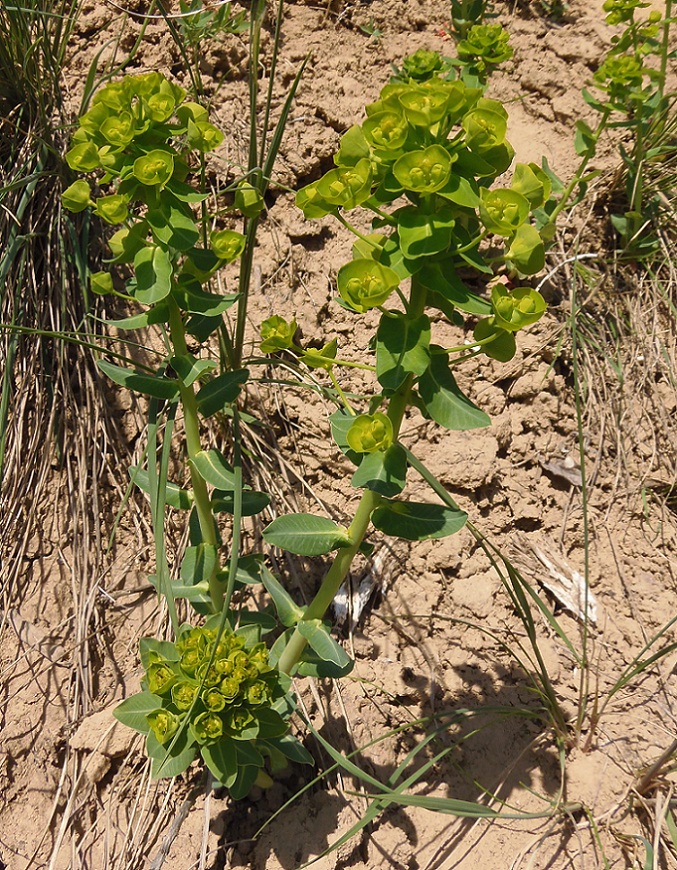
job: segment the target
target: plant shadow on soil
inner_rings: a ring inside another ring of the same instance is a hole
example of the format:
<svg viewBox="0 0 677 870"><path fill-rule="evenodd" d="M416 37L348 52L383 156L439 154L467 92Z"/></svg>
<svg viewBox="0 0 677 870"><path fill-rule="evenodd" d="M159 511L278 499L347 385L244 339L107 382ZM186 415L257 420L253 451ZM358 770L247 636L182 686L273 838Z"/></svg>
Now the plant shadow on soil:
<svg viewBox="0 0 677 870"><path fill-rule="evenodd" d="M548 729L543 712L533 703L525 706L520 700L530 691L528 676L518 669L508 670L487 660L492 676L475 667L455 669L466 688L451 695L419 673L406 673L407 682L416 695L416 715L437 717L427 730L439 730L434 739L414 757L400 781L446 748L449 754L425 772L412 791L416 794L484 803L487 792L507 802L518 786L554 796L560 787L560 772L555 745L546 746L537 738ZM366 801L348 797L343 791L357 791L360 785L345 775L339 784L335 773L307 791L273 821L256 841L249 838L315 773L297 767L285 780L276 783L269 792L233 805L212 822L212 830L220 835L219 856L211 869L246 866L255 870L279 866L287 870L295 870L330 847L366 811ZM399 870L415 870L419 866L415 856L426 844L419 841L418 828L405 809L392 805L339 850L335 867L347 868L368 860ZM380 764L366 751L351 755L351 761L384 784L395 771L398 763L422 741L423 730L403 730L395 738L395 751L383 756L396 759L391 763ZM345 754L355 752L355 740L339 710L337 698L328 683L319 685L326 721L318 730L322 737ZM399 840L407 839L410 857L405 865L373 836L384 824L400 830ZM450 816L454 827L432 868L456 849L477 821L471 818L460 821ZM320 768L331 766L332 761L311 736L306 741ZM390 728L403 723L395 700Z"/></svg>

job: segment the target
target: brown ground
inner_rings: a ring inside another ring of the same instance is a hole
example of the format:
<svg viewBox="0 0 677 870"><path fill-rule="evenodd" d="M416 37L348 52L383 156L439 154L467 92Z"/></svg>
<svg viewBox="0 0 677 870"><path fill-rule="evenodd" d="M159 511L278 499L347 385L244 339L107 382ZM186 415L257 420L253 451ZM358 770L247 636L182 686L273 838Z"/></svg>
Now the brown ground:
<svg viewBox="0 0 677 870"><path fill-rule="evenodd" d="M419 808L387 809L369 829L314 865L318 868L581 870L644 867L645 849L637 837L652 839L655 819L662 820L673 787L669 777L640 797L633 790L645 769L675 737L673 653L617 693L592 731L590 713L656 632L676 613L677 520L643 485L648 477L672 480L635 361L627 358L629 382L620 386L611 367L593 356L583 360L592 398L583 421L588 488L589 582L599 607L588 638L589 702L577 745L568 747L563 779L553 733L537 715L538 703L524 668L528 640L496 572L466 531L442 541L382 548L381 593L346 640L358 663L351 677L334 686L300 686L305 712L325 737L347 754L418 718L467 708L475 716L448 726L418 760L451 748L414 788L415 793L475 801L493 793L513 813L547 813L564 787L563 810L551 818L473 822ZM190 790L202 782L197 768L171 786L149 782L140 740L112 722L114 703L138 689L137 639L164 624L144 577L152 568L147 520L131 507L123 515L114 550L91 577L77 574L78 540L55 498L45 509L22 569L22 596L5 615L1 656L3 698L0 743L0 857L7 868L160 868L162 843ZM414 413L402 437L427 463L489 539L521 565L579 651L582 625L540 584L551 576L533 554L537 546L569 576L584 571L584 532L570 338L556 351L569 305L571 239L554 251L550 267L560 266L543 288L554 304L544 323L520 336L518 357L506 366L480 365L464 373L469 394L494 418L492 428L466 434L442 433ZM330 278L349 255L350 240L328 220L306 225L284 188L307 182L326 167L342 131L360 119L363 105L375 99L395 63L421 46L449 52L447 0L365 0L348 3L295 0L286 9L281 76L286 86L308 50L313 58L292 113L256 264L259 288L250 308L253 325L273 313L296 315L306 338L338 335L343 358L363 352L369 333L343 321L331 298ZM588 112L579 93L611 39L598 3L573 0L556 23L535 0L532 6L495 5L511 34L516 56L495 77L490 93L510 102L510 137L521 160L547 161L566 180L577 163L572 144L574 122ZM313 773L296 768L269 791L233 806L224 795L199 793L165 859L167 868L221 867L294 870L323 852L364 813L367 803L350 777L329 776L277 816L254 843L252 835ZM348 519L357 493L350 489L347 464L329 445L325 406L292 389L279 397L279 450L338 519ZM200 64L218 125L230 133L212 168L221 179L244 152L246 125L243 38L205 46ZM73 99L94 55L123 24L115 4L87 0L70 70ZM538 645L561 704L573 723L579 712L580 672L561 638L537 615ZM412 726L359 753L356 761L384 782L424 733ZM161 23L150 24L134 70L159 69L183 79L177 54ZM124 484L123 468L107 468L105 444L101 504L90 508L91 528L104 542L112 527ZM290 586L307 598L320 569L296 564ZM141 428L131 406L124 419L131 453ZM659 383L661 411L674 416L675 389ZM314 496L292 484L286 497L312 509ZM129 51L139 24L127 21L121 46ZM496 714L498 706L531 710L532 718ZM674 856L660 848L654 867L676 867ZM305 743L325 768L330 762L310 737ZM585 253L598 252L601 240L588 232ZM426 493L412 475L411 495ZM609 397L606 409L593 405L599 395ZM55 473L55 493L69 484ZM656 649L676 639L670 628ZM370 36L360 28L373 25L381 36Z"/></svg>

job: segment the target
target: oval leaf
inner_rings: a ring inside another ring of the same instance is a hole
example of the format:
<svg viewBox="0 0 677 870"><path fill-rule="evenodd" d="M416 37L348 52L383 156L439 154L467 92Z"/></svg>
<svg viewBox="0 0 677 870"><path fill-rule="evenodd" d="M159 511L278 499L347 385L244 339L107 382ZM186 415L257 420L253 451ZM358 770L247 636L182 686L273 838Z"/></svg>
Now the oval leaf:
<svg viewBox="0 0 677 870"><path fill-rule="evenodd" d="M423 540L441 538L458 532L467 522L467 513L441 505L435 504L393 501L380 506L372 513L372 524L385 534L410 540Z"/></svg>
<svg viewBox="0 0 677 870"><path fill-rule="evenodd" d="M263 532L264 540L269 544L280 548L297 555L310 556L323 555L339 547L348 546L352 543L345 530L328 518L300 513L280 517L273 521Z"/></svg>
<svg viewBox="0 0 677 870"><path fill-rule="evenodd" d="M120 367L104 360L99 360L98 365L102 372L116 383L129 389L156 398L170 400L175 399L179 392L179 385L178 381L168 379L140 373L134 370Z"/></svg>
<svg viewBox="0 0 677 870"><path fill-rule="evenodd" d="M449 367L449 356L444 353L433 353L429 369L420 378L418 384L419 395L429 416L439 424L450 430L463 431L490 426L491 418L461 392Z"/></svg>

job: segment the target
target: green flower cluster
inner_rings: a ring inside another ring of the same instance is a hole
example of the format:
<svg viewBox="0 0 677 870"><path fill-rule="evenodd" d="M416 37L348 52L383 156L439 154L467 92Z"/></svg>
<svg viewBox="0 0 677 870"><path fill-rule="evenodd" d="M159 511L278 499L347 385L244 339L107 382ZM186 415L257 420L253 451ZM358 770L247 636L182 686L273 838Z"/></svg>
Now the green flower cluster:
<svg viewBox="0 0 677 870"><path fill-rule="evenodd" d="M481 258L479 247L482 238L493 234L505 240L505 258L511 268L523 274L536 274L544 265L544 244L532 219L533 212L543 206L552 192L548 175L535 164L517 164L511 186L493 191L490 185L509 168L515 152L506 138L507 114L501 102L484 97L482 89L441 75L448 72L438 55L421 51L405 61L399 76L383 88L378 101L366 107L366 121L347 130L334 159L336 167L299 191L295 200L308 220L364 206L377 214L373 228L385 228L390 234L365 237L356 246L355 259L337 273L338 292L345 306L359 313L384 305L402 280L439 266L443 274L452 274L469 264L476 268ZM491 25L472 29L466 41L476 57L485 56L488 64L511 54L502 30ZM408 202L386 217L383 207L403 199Z"/></svg>
<svg viewBox="0 0 677 870"><path fill-rule="evenodd" d="M287 723L281 714L273 709L274 702L285 696L287 690L280 684L280 673L269 665L267 647L259 642L247 648L244 637L226 631L217 642L216 630L203 628L185 628L170 651L149 653L145 679L147 691L163 700L162 706L146 715L148 726L160 744L168 744L186 721L191 735L198 744L212 744L224 739L251 740L259 736L263 724L267 736L278 736L287 732ZM263 718L259 713L266 708Z"/></svg>
<svg viewBox="0 0 677 870"><path fill-rule="evenodd" d="M480 74L490 72L495 66L512 57L513 50L509 43L509 33L499 24L476 24L471 27L465 39L459 41L457 48L459 59L474 66Z"/></svg>
<svg viewBox="0 0 677 870"><path fill-rule="evenodd" d="M209 248L197 248L201 229L190 206L207 198L185 182L197 162L194 155L212 151L223 141L223 134L209 121L207 109L187 99L185 90L155 71L112 82L95 94L90 109L82 116L65 159L72 170L84 174L96 174L98 183L112 186L112 192L96 197L88 180L80 178L63 191L63 206L76 213L92 205L95 214L110 225L124 225L109 239L114 263L133 263L136 275L127 289L141 303L151 305L164 300L172 290L172 273L184 284L179 297L196 293L219 267L241 256L245 236L230 229L212 233ZM111 292L114 286L108 273L98 273L92 277L92 290L98 293ZM240 195L243 214L256 209L256 192L248 186Z"/></svg>

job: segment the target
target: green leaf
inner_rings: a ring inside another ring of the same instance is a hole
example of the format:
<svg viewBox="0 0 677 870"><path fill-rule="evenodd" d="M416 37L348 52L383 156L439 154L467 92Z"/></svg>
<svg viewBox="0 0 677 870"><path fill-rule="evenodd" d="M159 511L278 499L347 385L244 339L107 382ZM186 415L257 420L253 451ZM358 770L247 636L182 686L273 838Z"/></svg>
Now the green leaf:
<svg viewBox="0 0 677 870"><path fill-rule="evenodd" d="M404 382L409 374L422 375L431 363L429 350L431 329L429 319L425 314L413 320L401 315L393 316L383 315L377 331L376 358L376 371L379 382L385 390L396 391Z"/></svg>
<svg viewBox="0 0 677 870"><path fill-rule="evenodd" d="M146 718L148 714L163 706L164 700L160 697L149 692L145 691L140 693L133 695L120 703L113 712L113 716L121 723L143 734L148 734L151 730Z"/></svg>
<svg viewBox="0 0 677 870"><path fill-rule="evenodd" d="M348 536L346 530L327 518L308 514L299 513L286 515L278 518L268 525L263 534L264 540L270 545L275 546L297 555L312 556L323 555L341 546L350 546L352 542Z"/></svg>
<svg viewBox="0 0 677 870"><path fill-rule="evenodd" d="M377 452L365 455L360 465L354 474L351 482L354 487L365 487L386 497L391 497L399 494L404 488L406 480L407 462L406 453L399 444L394 444L384 452Z"/></svg>
<svg viewBox="0 0 677 870"><path fill-rule="evenodd" d="M103 360L98 360L98 366L112 381L131 390L160 399L172 400L178 396L179 390L179 384L176 380L144 374L131 369L123 368Z"/></svg>
<svg viewBox="0 0 677 870"><path fill-rule="evenodd" d="M222 739L214 743L203 745L201 749L201 754L209 770L220 783L227 787L233 784L238 771L237 758L234 742L229 739Z"/></svg>
<svg viewBox="0 0 677 870"><path fill-rule="evenodd" d="M180 660L180 656L174 644L168 641L163 641L150 637L144 637L140 639L139 647L139 651L142 664L147 671L154 656L158 656L167 661L171 661L175 662Z"/></svg>
<svg viewBox="0 0 677 870"><path fill-rule="evenodd" d="M170 364L185 386L190 386L206 373L215 369L217 365L215 361L211 360L197 359L188 353L181 356L174 356L170 358Z"/></svg>
<svg viewBox="0 0 677 870"><path fill-rule="evenodd" d="M192 491L185 490L181 488L176 484L171 482L166 482L165 487L165 500L168 505L177 509L191 509L193 505L193 496ZM147 494L151 495L151 488L149 475L148 471L137 466L130 466L129 470L130 478L141 490Z"/></svg>
<svg viewBox="0 0 677 870"><path fill-rule="evenodd" d="M449 357L445 352L433 353L430 366L418 381L418 391L426 411L434 421L450 430L463 431L490 426L491 418L476 406L461 392L449 367Z"/></svg>
<svg viewBox="0 0 677 870"><path fill-rule="evenodd" d="M209 581L217 565L218 558L217 547L209 544L201 543L186 549L181 565L180 574L181 579L188 585L193 585Z"/></svg>
<svg viewBox="0 0 677 870"><path fill-rule="evenodd" d="M259 768L263 766L264 760L261 754L252 744L245 741L239 741L234 744L237 756L238 766L253 766Z"/></svg>
<svg viewBox="0 0 677 870"><path fill-rule="evenodd" d="M172 264L167 252L160 247L154 245L142 248L134 258L134 266L136 285L134 294L136 299L145 304L152 305L167 297L171 290Z"/></svg>
<svg viewBox="0 0 677 870"><path fill-rule="evenodd" d="M478 207L480 202L477 184L472 180L467 178L460 174L454 172L447 183L442 189L438 191L439 195L461 206L474 209Z"/></svg>
<svg viewBox="0 0 677 870"><path fill-rule="evenodd" d="M394 214L398 222L398 233L402 252L405 257L411 259L430 256L444 251L450 246L454 224L454 208L446 207L431 213L427 213L417 206L408 206L397 210Z"/></svg>
<svg viewBox="0 0 677 870"><path fill-rule="evenodd" d="M200 203L204 201L208 198L208 194L204 194L197 191L189 185L179 181L175 178L171 178L167 184L165 190L170 191L177 200L187 203Z"/></svg>
<svg viewBox="0 0 677 870"><path fill-rule="evenodd" d="M270 708L262 707L261 708L252 710L253 714L258 722L259 726L258 735L259 738L275 738L280 737L287 733L289 729L288 723L284 721L281 715Z"/></svg>
<svg viewBox="0 0 677 870"><path fill-rule="evenodd" d="M305 638L311 648L323 661L331 663L342 668L352 661L346 652L330 634L326 626L318 619L312 620L301 620L296 627L300 635Z"/></svg>
<svg viewBox="0 0 677 870"><path fill-rule="evenodd" d="M526 275L533 275L542 270L545 264L545 250L543 242L536 228L529 224L524 224L516 232L512 238L505 254L506 262L513 268Z"/></svg>
<svg viewBox="0 0 677 870"><path fill-rule="evenodd" d="M177 202L175 206L163 199L159 208L147 211L146 218L156 240L159 243L179 251L189 251L199 239L199 232L193 215L189 208Z"/></svg>
<svg viewBox="0 0 677 870"><path fill-rule="evenodd" d="M254 785L257 778L260 766L254 766L247 765L238 768L237 776L233 784L229 786L229 791L230 795L233 800L240 800L246 797L249 793Z"/></svg>
<svg viewBox="0 0 677 870"><path fill-rule="evenodd" d="M246 490L242 492L242 516L253 516L264 510L271 502L270 496L265 493L256 491ZM222 512L230 514L234 514L234 492L232 491L214 491L212 499L212 511L216 514Z"/></svg>
<svg viewBox="0 0 677 870"><path fill-rule="evenodd" d="M205 342L209 336L217 330L223 323L221 315L213 316L197 315L193 315L188 320L185 327L187 333L195 338L201 345Z"/></svg>
<svg viewBox="0 0 677 870"><path fill-rule="evenodd" d="M341 408L330 415L329 419L333 438L339 448L355 465L359 465L362 457L348 446L347 433L351 428L356 416Z"/></svg>
<svg viewBox="0 0 677 870"><path fill-rule="evenodd" d="M106 321L107 325L122 329L134 330L144 328L150 325L167 322L169 318L169 309L166 303L162 302L143 312L123 319Z"/></svg>
<svg viewBox="0 0 677 870"><path fill-rule="evenodd" d="M213 316L220 315L231 307L237 298L237 294L221 295L209 293L203 290L198 280L189 276L182 276L172 290L172 296L182 310L195 314Z"/></svg>
<svg viewBox="0 0 677 870"><path fill-rule="evenodd" d="M202 387L197 394L198 409L203 416L208 417L223 410L225 406L236 400L243 385L249 377L249 372L246 368L236 371L226 372L217 376Z"/></svg>
<svg viewBox="0 0 677 870"><path fill-rule="evenodd" d="M279 738L262 741L275 748L292 761L301 764L314 764L314 758L297 739L291 735L286 735Z"/></svg>
<svg viewBox="0 0 677 870"><path fill-rule="evenodd" d="M160 743L152 732L148 734L146 745L147 753L151 760L151 779L175 777L184 772L194 760L197 750L186 728L167 748Z"/></svg>
<svg viewBox="0 0 677 870"><path fill-rule="evenodd" d="M483 316L491 314L492 308L488 301L478 296L465 285L458 276L452 263L448 262L444 271L439 263L427 265L418 273L419 279L424 286L438 293L459 309L468 313Z"/></svg>
<svg viewBox="0 0 677 870"><path fill-rule="evenodd" d="M422 503L391 501L376 508L372 515L373 526L388 535L416 541L446 537L459 531L467 522L467 513L443 505Z"/></svg>
<svg viewBox="0 0 677 870"><path fill-rule="evenodd" d="M207 483L221 490L233 491L236 485L233 470L218 449L211 449L198 452L189 462Z"/></svg>
<svg viewBox="0 0 677 870"><path fill-rule="evenodd" d="M325 660L308 646L304 651L297 667L297 673L301 676L319 679L339 679L349 674L353 670L355 662L350 658L343 666L339 666L332 662Z"/></svg>
<svg viewBox="0 0 677 870"><path fill-rule="evenodd" d="M261 579L264 586L272 600L281 623L286 627L290 627L296 625L303 616L304 609L296 604L288 592L271 572L266 569L261 574Z"/></svg>

